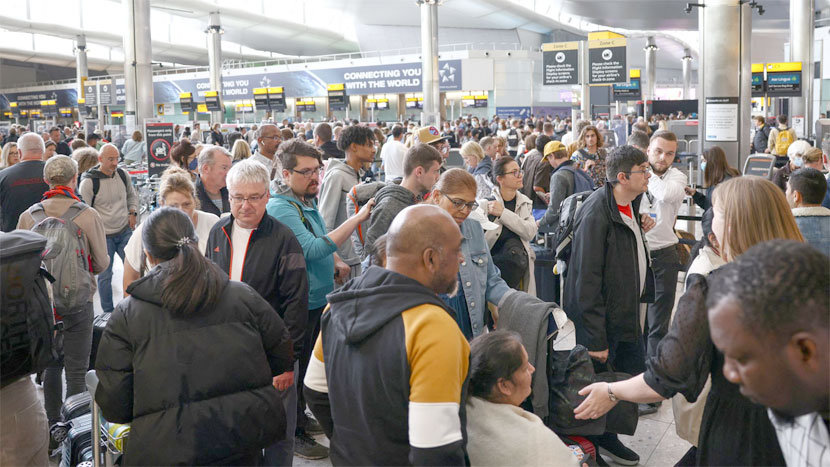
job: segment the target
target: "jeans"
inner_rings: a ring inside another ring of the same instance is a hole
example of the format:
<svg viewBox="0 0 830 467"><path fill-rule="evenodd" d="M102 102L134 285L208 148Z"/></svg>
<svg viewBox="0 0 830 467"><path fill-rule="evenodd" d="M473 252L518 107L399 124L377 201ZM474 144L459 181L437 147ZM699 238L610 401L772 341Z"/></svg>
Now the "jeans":
<svg viewBox="0 0 830 467"><path fill-rule="evenodd" d="M128 242L132 234L132 229L126 228L123 232L111 235L107 235L106 240L109 259L109 264L106 270L102 272L98 275L98 290L101 302L101 306L104 312L112 312L114 308L111 285L112 281L114 257L116 253L120 256L123 262L125 255L124 249Z"/></svg>
<svg viewBox="0 0 830 467"><path fill-rule="evenodd" d="M680 264L676 247L674 245L651 252L652 262L652 267L655 277L655 302L648 304L644 337L646 349L646 358L655 357L657 348L660 341L668 332L672 312L675 302L676 291Z"/></svg>
<svg viewBox="0 0 830 467"><path fill-rule="evenodd" d="M60 419L60 412L63 401L62 393L63 391L61 375L65 367L66 373L67 397L86 391L85 376L88 369L92 343L93 315L94 317L93 305L90 301L85 308L78 312L65 315L61 315L63 319L63 356L45 369L43 378L44 400L48 420L50 425Z"/></svg>
<svg viewBox="0 0 830 467"><path fill-rule="evenodd" d="M305 428L308 422L308 418L305 413L306 403L303 394L303 386L304 378L320 329L320 318L325 307L309 310L306 330L303 340L303 349L300 356L299 369L299 375L297 379L297 387L298 395L296 429L295 432L297 435L305 433Z"/></svg>
<svg viewBox="0 0 830 467"><path fill-rule="evenodd" d="M295 433L297 420L297 386L299 375L299 362L294 362L294 385L283 391L276 390L283 403L286 419L286 427L285 438L266 448L263 463L264 466L274 467L293 466Z"/></svg>
<svg viewBox="0 0 830 467"><path fill-rule="evenodd" d="M48 456L48 430L46 418L43 407L39 399L36 388L30 376L25 376L0 389L0 437L3 441L0 445L0 465L9 466L44 466L49 465Z"/></svg>

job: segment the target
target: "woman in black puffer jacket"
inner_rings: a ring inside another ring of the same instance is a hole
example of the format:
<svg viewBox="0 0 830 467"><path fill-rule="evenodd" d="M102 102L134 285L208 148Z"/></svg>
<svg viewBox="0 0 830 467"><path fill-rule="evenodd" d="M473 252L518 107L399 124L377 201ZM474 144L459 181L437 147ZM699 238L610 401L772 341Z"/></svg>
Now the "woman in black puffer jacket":
<svg viewBox="0 0 830 467"><path fill-rule="evenodd" d="M284 323L271 306L246 284L230 281L225 273L199 253L193 225L185 213L173 208L163 208L154 212L146 221L142 239L148 259L156 266L144 277L131 284L127 291L131 296L120 302L109 321L98 350L96 368L100 382L95 397L104 417L111 422L132 424L130 437L125 446L124 465L255 465L260 462L262 449L281 439L285 430L285 413L276 391L272 386L272 377L293 368L292 343Z"/></svg>

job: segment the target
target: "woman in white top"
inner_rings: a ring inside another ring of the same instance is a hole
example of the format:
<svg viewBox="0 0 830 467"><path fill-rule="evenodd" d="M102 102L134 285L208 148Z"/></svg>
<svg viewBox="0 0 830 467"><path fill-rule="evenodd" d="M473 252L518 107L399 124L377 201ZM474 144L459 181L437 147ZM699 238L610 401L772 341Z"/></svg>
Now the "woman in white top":
<svg viewBox="0 0 830 467"><path fill-rule="evenodd" d="M181 209L189 216L194 225L198 241L199 251L204 254L210 230L219 219L216 215L198 210L199 200L196 194L195 187L188 172L180 168L171 166L163 174L158 193L160 205ZM123 285L125 293L130 284L144 275L152 266L144 259L144 267L142 267L142 230L143 224L139 224L125 247Z"/></svg>
<svg viewBox="0 0 830 467"><path fill-rule="evenodd" d="M486 206L488 218L499 227L485 232L485 237L496 264L500 269L502 277L511 288L524 291L535 296L534 262L535 256L530 244L537 234L538 228L532 213L532 201L525 195L519 191L523 185L523 173L516 161L511 158L500 158L494 163L493 172L497 185L493 190L491 198L496 198L481 206ZM522 271L513 270L516 258L522 254L527 256L527 267ZM498 263L500 258L513 258L503 265ZM521 249L514 248L519 246L520 241ZM506 247L510 252L503 251Z"/></svg>
<svg viewBox="0 0 830 467"><path fill-rule="evenodd" d="M471 360L469 371L469 396L466 402L467 428L468 439L467 452L472 466L546 466L579 467L584 456L580 449L571 449L534 414L521 408L520 404L530 395L532 374L536 370L531 364L518 334L501 330L480 335L471 342L470 352Z"/></svg>
<svg viewBox="0 0 830 467"><path fill-rule="evenodd" d="M133 132L131 139L126 141L122 147L121 151L124 157L124 161L127 163L134 163L142 161L143 157L146 153L146 146L143 141L143 137L141 131L137 130Z"/></svg>

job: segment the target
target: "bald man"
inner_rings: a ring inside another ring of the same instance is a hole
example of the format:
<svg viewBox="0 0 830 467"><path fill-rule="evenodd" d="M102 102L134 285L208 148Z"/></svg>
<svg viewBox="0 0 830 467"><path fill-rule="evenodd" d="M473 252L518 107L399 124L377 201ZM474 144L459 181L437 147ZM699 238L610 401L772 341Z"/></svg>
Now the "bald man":
<svg viewBox="0 0 830 467"><path fill-rule="evenodd" d="M331 441L330 454L333 465L464 465L465 456L462 394L465 390L468 369L469 345L456 324L451 311L436 294L455 293L463 236L449 214L434 205L416 205L402 210L391 224L386 239L387 269L373 266L329 296L330 308L322 316L320 333L304 380L306 401Z"/></svg>
<svg viewBox="0 0 830 467"><path fill-rule="evenodd" d="M281 180L282 167L276 155L277 148L282 143L283 139L280 129L275 124L267 123L261 126L257 131L257 149L250 159L262 163L269 170L272 181L276 177Z"/></svg>

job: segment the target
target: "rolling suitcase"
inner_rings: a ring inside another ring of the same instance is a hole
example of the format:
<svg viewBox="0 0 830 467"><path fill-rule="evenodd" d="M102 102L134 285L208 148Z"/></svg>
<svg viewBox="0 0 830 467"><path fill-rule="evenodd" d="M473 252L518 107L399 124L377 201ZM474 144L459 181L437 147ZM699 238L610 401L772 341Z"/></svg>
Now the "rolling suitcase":
<svg viewBox="0 0 830 467"><path fill-rule="evenodd" d="M50 427L50 435L52 439L59 443L64 442L72 426L72 421L91 413L91 394L87 391L67 397L61 408L61 421L56 423Z"/></svg>
<svg viewBox="0 0 830 467"><path fill-rule="evenodd" d="M93 336L89 364L89 370L94 370L97 352L100 341L109 319L112 313L102 313L94 318L93 323Z"/></svg>
<svg viewBox="0 0 830 467"><path fill-rule="evenodd" d="M86 462L92 465L93 457L93 445L91 412L71 420L69 423L69 429L67 435L62 444L61 451L61 460L60 467L74 467Z"/></svg>

